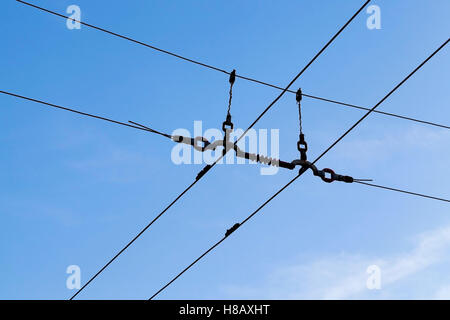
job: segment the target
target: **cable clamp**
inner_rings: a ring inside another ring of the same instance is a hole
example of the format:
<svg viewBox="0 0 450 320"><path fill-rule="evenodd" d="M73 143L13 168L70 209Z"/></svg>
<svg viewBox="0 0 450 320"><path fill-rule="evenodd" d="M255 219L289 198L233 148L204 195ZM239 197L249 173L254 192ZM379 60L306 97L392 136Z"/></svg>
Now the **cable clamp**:
<svg viewBox="0 0 450 320"><path fill-rule="evenodd" d="M299 88L296 93L296 100L299 104L302 99L302 92L301 88Z"/></svg>
<svg viewBox="0 0 450 320"><path fill-rule="evenodd" d="M239 223L235 223L229 230L228 228L225 234L225 237L228 237L230 235L240 227L242 225Z"/></svg>
<svg viewBox="0 0 450 320"><path fill-rule="evenodd" d="M318 170L316 166L311 162L299 159L300 160L295 160L290 163L290 165L295 166L299 165L301 167L299 170L299 176L305 172L310 168L313 172L314 176L320 177L323 182L330 183L336 181L340 181L348 183L351 183L355 181L370 180L368 179L354 179L353 177L345 175L336 174L333 170L329 168L325 168L322 170Z"/></svg>
<svg viewBox="0 0 450 320"><path fill-rule="evenodd" d="M350 183L354 182L354 178L350 176L343 175L337 174L331 169L327 168L322 169L324 170L320 170L324 173L323 174L321 177L321 179L325 182L330 183L334 181L339 181L343 182ZM330 174L330 177L326 177L326 173Z"/></svg>
<svg viewBox="0 0 450 320"><path fill-rule="evenodd" d="M227 114L226 120L227 121L223 122L222 129L226 134L227 130L233 130L234 125L233 124L231 121L231 115L229 114Z"/></svg>
<svg viewBox="0 0 450 320"><path fill-rule="evenodd" d="M212 167L212 165L208 165L206 166L200 171L196 177L196 180L198 180L204 176Z"/></svg>
<svg viewBox="0 0 450 320"><path fill-rule="evenodd" d="M234 68L230 74L229 78L229 82L232 86L234 84L236 76L236 72Z"/></svg>

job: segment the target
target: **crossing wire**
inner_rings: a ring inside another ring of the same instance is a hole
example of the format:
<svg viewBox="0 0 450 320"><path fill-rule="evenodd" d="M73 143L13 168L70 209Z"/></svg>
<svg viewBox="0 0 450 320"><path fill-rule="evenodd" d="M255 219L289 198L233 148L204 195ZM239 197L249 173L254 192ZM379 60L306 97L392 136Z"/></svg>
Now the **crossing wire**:
<svg viewBox="0 0 450 320"><path fill-rule="evenodd" d="M400 82L374 106L362 117L343 134L320 155L312 163L316 163L361 122L400 87L435 55L443 48L447 45L450 39L448 39L440 46L418 66ZM167 283L149 298L150 301L163 291L188 270L224 241L230 235L226 235L223 237L189 265ZM261 210L265 206L301 176L306 170L300 170L299 174L296 176L262 204L239 224L238 229L247 222ZM429 196L425 196L428 198L447 201L443 199ZM399 189L387 188L396 191L400 191ZM420 195L412 192L406 192L415 195Z"/></svg>
<svg viewBox="0 0 450 320"><path fill-rule="evenodd" d="M111 31L70 17L50 10L21 0L15 0L21 3L40 10L65 19L69 19L88 27L114 36L146 47L171 56L212 70L230 75L230 72L218 67L185 57L175 53L162 49L141 41L116 33ZM401 119L438 127L448 129L450 129L450 126L433 122L387 112L376 110L374 112L387 116L395 117ZM351 108L367 111L371 109L368 108L335 100L308 94L303 94L303 96L309 98L326 102ZM279 90L285 90L282 87L249 77L236 74L236 77L248 81L270 87ZM297 92L293 90L287 90L287 92L295 94Z"/></svg>
<svg viewBox="0 0 450 320"><path fill-rule="evenodd" d="M373 187L375 187L388 190L412 195L422 197L440 201L449 202L450 202L450 200L442 198L431 196L419 193L417 193L400 189L384 186L371 183L369 183L361 181L354 181L354 182Z"/></svg>
<svg viewBox="0 0 450 320"><path fill-rule="evenodd" d="M123 248L111 259L83 286L69 299L71 300L73 299L85 288L119 256L135 241L158 219L174 204L190 189L216 164L217 164L219 160L225 156L225 154L221 154L223 155L219 158L211 165L206 166L208 169L189 186L154 219L142 230ZM339 35L350 23L363 9L371 0L367 0L353 15L337 32L325 45L308 63L297 75L288 85L274 101L266 108L237 140L235 143L237 143L261 118L282 96L289 88L308 68L318 57Z"/></svg>

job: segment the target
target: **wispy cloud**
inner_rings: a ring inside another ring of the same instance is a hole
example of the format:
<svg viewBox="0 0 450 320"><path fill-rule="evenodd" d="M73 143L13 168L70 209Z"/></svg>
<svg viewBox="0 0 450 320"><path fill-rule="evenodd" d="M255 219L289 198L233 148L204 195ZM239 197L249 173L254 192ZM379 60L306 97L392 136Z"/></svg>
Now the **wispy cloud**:
<svg viewBox="0 0 450 320"><path fill-rule="evenodd" d="M450 248L450 226L425 233L415 237L413 249L387 257L370 257L357 254L342 254L320 258L309 263L289 266L279 268L267 276L266 283L263 287L240 286L232 285L224 288L225 292L231 296L244 299L260 298L275 299L350 299L383 298L403 298L399 294L398 286L405 285L409 288L414 287L414 283L407 283L406 278L419 275L426 269L432 266L449 262L447 253ZM369 290L366 286L366 282L369 276L366 272L368 265L378 265L381 270L381 290ZM436 284L436 294L428 299L450 297L450 286L442 287ZM417 298L422 298L421 288L417 288ZM408 297L415 294L409 290Z"/></svg>

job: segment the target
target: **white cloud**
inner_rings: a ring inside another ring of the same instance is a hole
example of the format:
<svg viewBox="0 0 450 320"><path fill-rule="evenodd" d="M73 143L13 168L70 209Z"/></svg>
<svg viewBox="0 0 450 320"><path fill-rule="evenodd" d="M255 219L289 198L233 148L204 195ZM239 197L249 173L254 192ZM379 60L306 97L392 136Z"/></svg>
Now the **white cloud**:
<svg viewBox="0 0 450 320"><path fill-rule="evenodd" d="M385 298L403 298L398 295L398 286L407 286L409 291L407 297L410 298L415 295L410 290L416 283L406 281L408 277L416 276L429 267L443 263L448 262L447 254L450 247L450 226L422 234L415 238L415 245L411 250L395 255L387 257L370 257L354 254L342 254L321 258L306 264L301 264L280 268L269 275L266 280L266 285L257 288L248 286L244 287L235 285L226 287L225 291L234 298L251 299L358 299ZM366 272L367 267L374 264L381 268L381 290L368 290L365 285L369 276ZM450 297L450 286L439 288L434 297L426 297L431 299L436 298ZM422 291L417 287L417 298L422 298ZM390 289L396 288L395 292Z"/></svg>

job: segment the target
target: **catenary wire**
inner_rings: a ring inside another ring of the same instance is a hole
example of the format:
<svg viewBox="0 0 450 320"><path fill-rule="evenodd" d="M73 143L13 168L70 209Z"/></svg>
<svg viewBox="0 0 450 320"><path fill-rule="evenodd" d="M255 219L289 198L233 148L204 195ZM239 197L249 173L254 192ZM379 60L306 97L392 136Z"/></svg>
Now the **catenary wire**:
<svg viewBox="0 0 450 320"><path fill-rule="evenodd" d="M407 76L400 82L372 108L342 135L328 148L318 157L312 163L316 163L352 130L371 113L394 92L403 84L426 63L449 42L448 38L444 43L429 56ZM200 256L173 278L148 299L151 300L164 290L177 279L194 265L225 240L230 235L226 235L207 250ZM262 204L239 224L238 229L247 222L261 210L265 206L301 176L306 170L301 170L297 176L292 179ZM444 199L428 196L424 196L436 200L449 201ZM357 183L381 187L381 186L369 184L358 180ZM401 190L397 189L383 187L383 188L396 191L405 192ZM405 193L421 196L425 195L409 192Z"/></svg>
<svg viewBox="0 0 450 320"><path fill-rule="evenodd" d="M367 0L356 12L338 31L312 59L297 75L274 101L263 111L244 133L239 137L235 143L237 143L250 129L282 96L289 88L307 69L317 58L337 37L363 9L371 0ZM71 300L74 298L105 269L138 238L160 217L179 199L194 185L205 175L202 176L198 178L187 188L167 207L147 226L136 236L122 249L104 266L82 287L69 299ZM208 171L217 164L219 160L225 156L225 152L211 165L209 167Z"/></svg>
<svg viewBox="0 0 450 320"><path fill-rule="evenodd" d="M313 164L319 160L337 144L341 140L357 126L361 122L381 104L399 88L413 75L424 65L436 54L443 48L447 45L450 39L448 39L443 43L429 56L419 65L400 82L387 94L375 105L362 117L343 134L320 155L313 162Z"/></svg>
<svg viewBox="0 0 450 320"><path fill-rule="evenodd" d="M359 180L360 181L354 181L354 182L365 185L369 186L398 192L412 195L427 198L442 201L446 202L450 202L450 200L442 198L431 196L419 193L417 193L400 189L379 185L365 182L363 182Z"/></svg>
<svg viewBox="0 0 450 320"><path fill-rule="evenodd" d="M88 23L74 19L62 14L50 10L21 0L15 0L26 5L57 16L74 21L91 28L132 42L185 61L230 75L230 72L220 68L195 60L174 53L126 36L124 36L106 29L92 25ZM387 112L376 110L374 112L388 116L395 117L401 119L415 122L447 129L450 129L450 126L441 124L435 122L427 121L410 117ZM371 110L368 108L364 107L339 101L303 93L303 96L306 97L334 104L348 107L361 110ZM280 90L285 90L282 87L249 77L236 74L236 77L241 79L259 84ZM297 92L292 90L287 90L287 92L295 94Z"/></svg>
<svg viewBox="0 0 450 320"><path fill-rule="evenodd" d="M133 125L101 116L96 115L76 110L40 100L28 97L10 92L6 91L0 90L0 93L22 99L30 101L55 108L56 108L74 113L85 116L117 124L124 126L133 128L158 134L163 136L170 137L170 135L151 129L146 127Z"/></svg>
<svg viewBox="0 0 450 320"><path fill-rule="evenodd" d="M102 272L133 243L155 222L171 207L187 192L200 180L196 180L192 183L181 193L162 211L148 224L130 241L112 258L93 276L69 299L72 300L86 287Z"/></svg>
<svg viewBox="0 0 450 320"><path fill-rule="evenodd" d="M301 70L291 81L275 99L263 110L259 115L240 136L233 144L237 144L248 132L273 106L289 89L293 84L309 67L325 50L340 34L353 20L364 8L371 0L367 0L352 16L336 33ZM216 159L210 167L211 168L215 166L226 154L222 154L221 156Z"/></svg>

